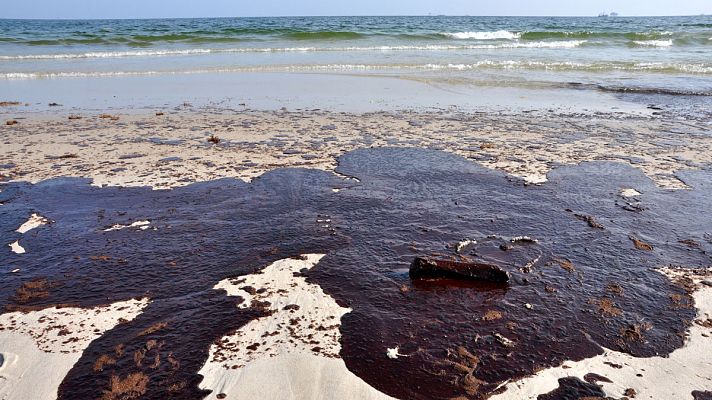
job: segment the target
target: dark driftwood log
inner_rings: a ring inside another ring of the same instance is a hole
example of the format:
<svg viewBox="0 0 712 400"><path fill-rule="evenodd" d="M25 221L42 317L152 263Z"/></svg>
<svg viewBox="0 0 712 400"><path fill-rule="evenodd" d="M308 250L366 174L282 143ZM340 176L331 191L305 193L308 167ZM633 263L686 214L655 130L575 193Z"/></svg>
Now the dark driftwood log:
<svg viewBox="0 0 712 400"><path fill-rule="evenodd" d="M505 283L509 281L509 273L497 265L474 262L461 262L423 257L416 257L410 267L410 275L411 279L431 278L444 278L474 280L479 280L500 283Z"/></svg>

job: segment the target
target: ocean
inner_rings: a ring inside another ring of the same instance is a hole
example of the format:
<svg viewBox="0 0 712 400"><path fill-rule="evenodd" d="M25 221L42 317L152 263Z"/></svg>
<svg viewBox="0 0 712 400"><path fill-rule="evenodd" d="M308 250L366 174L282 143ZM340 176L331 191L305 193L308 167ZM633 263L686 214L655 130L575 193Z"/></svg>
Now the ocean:
<svg viewBox="0 0 712 400"><path fill-rule="evenodd" d="M622 93L647 93L689 96L712 96L712 16L666 17L462 17L439 16L405 17L308 17L125 20L0 20L0 80L10 81L91 77L192 75L212 73L231 74L262 72L380 75L469 87L573 88Z"/></svg>

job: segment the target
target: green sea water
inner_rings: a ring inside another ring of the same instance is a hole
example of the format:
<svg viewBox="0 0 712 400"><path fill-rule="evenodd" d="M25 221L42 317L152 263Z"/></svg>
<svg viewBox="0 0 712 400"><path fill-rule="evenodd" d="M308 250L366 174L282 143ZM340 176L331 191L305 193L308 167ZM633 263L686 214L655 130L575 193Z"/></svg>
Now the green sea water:
<svg viewBox="0 0 712 400"><path fill-rule="evenodd" d="M236 74L248 72L317 73L403 76L410 79L470 86L568 87L623 93L651 93L688 96L712 96L712 16L575 18L553 17L404 17L312 17L122 20L0 20L0 80L68 79L82 77L144 76L213 73Z"/></svg>

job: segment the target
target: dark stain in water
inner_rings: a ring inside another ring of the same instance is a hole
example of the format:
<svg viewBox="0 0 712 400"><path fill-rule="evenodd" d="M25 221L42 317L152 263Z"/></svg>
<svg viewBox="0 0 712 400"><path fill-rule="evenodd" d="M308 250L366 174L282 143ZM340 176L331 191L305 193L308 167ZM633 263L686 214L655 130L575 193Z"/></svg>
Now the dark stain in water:
<svg viewBox="0 0 712 400"><path fill-rule="evenodd" d="M383 393L406 399L484 398L506 379L518 379L546 367L599 354L602 346L640 356L665 355L682 345L682 334L696 313L686 290L673 284L654 269L665 265L706 266L710 264L712 171L694 171L679 176L694 190L670 191L659 189L637 169L616 163L591 163L555 169L544 186L526 186L520 181L443 152L413 149L368 149L342 155L337 172L359 180L344 180L328 172L302 169L274 170L248 184L233 180L222 180L166 191L153 191L147 188L97 188L80 179L56 179L37 184L15 183L4 185L0 194L0 231L7 244L19 239L27 254L15 255L6 245L0 256L5 273L20 267L21 273L5 275L0 284L0 307L25 310L68 304L88 307L139 297L150 297L153 301L142 315L111 330L91 344L60 386L60 398L99 398L112 380L140 373L149 379L145 398L199 398L208 394L198 389L200 369L213 342L265 313L262 308L236 309L236 300L212 289L219 280L252 273L274 261L299 254L324 252L328 255L305 276L353 311L342 318L342 356L350 370ZM409 279L409 264L419 256L472 260L500 266L511 274L508 284L440 279ZM34 211L56 222L21 235L14 232ZM106 227L148 219L154 229L102 232ZM632 187L643 193L632 209L617 195L620 189ZM15 295L29 281L43 282L41 295ZM637 250L630 236L652 245L652 251ZM403 358L388 359L385 349L398 346ZM591 216L605 228L595 228L575 215ZM476 245L456 246L463 239L477 240ZM317 222L330 217L331 227ZM699 243L693 248L679 241Z"/></svg>

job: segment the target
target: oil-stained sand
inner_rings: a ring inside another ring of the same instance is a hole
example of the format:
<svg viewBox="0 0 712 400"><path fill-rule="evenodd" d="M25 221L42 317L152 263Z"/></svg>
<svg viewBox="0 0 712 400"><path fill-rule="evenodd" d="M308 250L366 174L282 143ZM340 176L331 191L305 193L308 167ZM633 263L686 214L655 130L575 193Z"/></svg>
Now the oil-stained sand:
<svg viewBox="0 0 712 400"><path fill-rule="evenodd" d="M362 148L393 146L443 150L469 158L485 166L536 182L544 181L547 172L559 164L577 164L584 161L614 161L628 163L641 170L661 187L684 188L684 184L673 175L677 171L696 169L712 164L712 137L709 133L709 118L680 120L675 114L638 116L620 112L600 113L573 113L550 110L526 112L465 112L455 109L426 112L403 111L399 112L347 113L314 110L282 111L230 110L223 107L194 107L189 104L155 113L139 109L115 110L108 117L82 110L70 110L81 113L81 119L72 119L68 109L60 107L53 111L23 112L16 116L21 123L0 130L4 153L0 151L0 179L36 182L59 176L92 178L95 185L173 187L222 178L250 179L270 170L286 167L306 167L333 171L337 157L348 151Z"/></svg>
<svg viewBox="0 0 712 400"><path fill-rule="evenodd" d="M13 183L2 186L0 230L7 243L20 239L27 253L1 252L0 261L8 271L21 266L21 273L5 275L0 285L3 308L32 309L67 303L87 307L138 297L153 299L142 315L94 340L60 387L60 398L97 397L126 377L147 377L145 398L195 398L208 394L198 389L198 371L207 359L210 344L267 312L262 306L237 309L238 299L212 289L221 280L251 273L281 258L316 252L328 254L306 276L343 306L354 310L342 318L342 357L351 371L381 392L400 398L431 399L485 396L506 380L520 378L546 367L599 354L602 346L640 356L665 355L682 345L682 334L696 315L688 292L654 270L664 265L705 266L711 263L710 171L692 171L679 176L692 190L670 191L658 188L647 176L629 166L612 163L588 163L553 170L544 186L525 186L523 182L445 152L410 149L375 149L350 152L340 158L337 173L358 179L345 179L324 171L280 168L247 184L232 179L196 184L168 191L153 191L147 188L95 188L87 180L57 179L35 184ZM506 286L450 281L410 281L408 267L415 256L435 254L493 260L512 274ZM42 297L18 298L15 293L27 282L39 279L48 281ZM14 231L34 213L53 221L22 236ZM152 229L126 229L104 232L106 228L149 219ZM120 345L124 355L100 370L93 368L102 356L113 354ZM644 195L626 199L618 194L623 189L634 188ZM462 239L477 239L477 244L455 250ZM650 252L635 247L632 237L651 246ZM591 226L579 216L592 216L603 229ZM398 347L401 357L387 358L387 349ZM515 239L524 236L537 240L524 243Z"/></svg>
<svg viewBox="0 0 712 400"><path fill-rule="evenodd" d="M712 359L708 354L710 346L712 329L712 284L709 280L712 276L712 268L700 269L664 268L659 271L673 281L683 286L690 291L694 299L697 316L685 335L685 343L683 347L661 357L636 358L607 348L603 354L576 362L568 361L560 366L542 370L532 376L508 384L506 392L491 398L498 400L538 400L543 398L560 400L585 398L597 392L599 397L619 399L692 399L691 394L703 388L712 388Z"/></svg>

